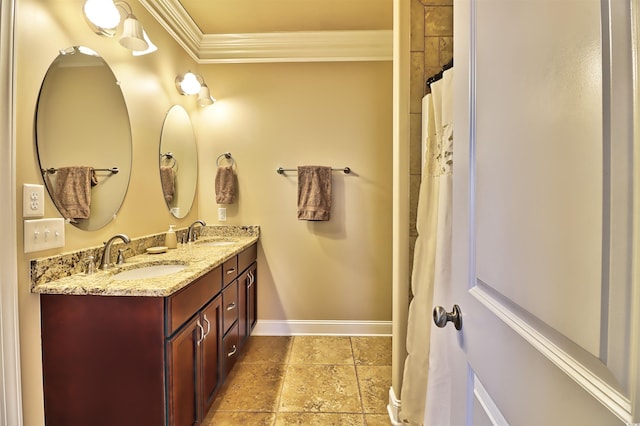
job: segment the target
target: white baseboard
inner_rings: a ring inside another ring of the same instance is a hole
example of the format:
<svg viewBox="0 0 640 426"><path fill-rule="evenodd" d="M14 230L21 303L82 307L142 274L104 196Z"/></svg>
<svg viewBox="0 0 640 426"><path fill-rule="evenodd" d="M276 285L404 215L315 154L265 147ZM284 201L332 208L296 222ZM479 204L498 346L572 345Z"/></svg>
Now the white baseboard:
<svg viewBox="0 0 640 426"><path fill-rule="evenodd" d="M391 425L396 426L400 426L403 424L400 420L399 413L400 413L401 401L397 399L394 392L393 387L390 387L389 392L389 403L387 406L387 410L389 414Z"/></svg>
<svg viewBox="0 0 640 426"><path fill-rule="evenodd" d="M362 336L366 335L375 336L391 336L392 332L392 325L391 321L311 321L297 320L287 321L259 320L251 334L257 336L284 336L307 335L331 335Z"/></svg>

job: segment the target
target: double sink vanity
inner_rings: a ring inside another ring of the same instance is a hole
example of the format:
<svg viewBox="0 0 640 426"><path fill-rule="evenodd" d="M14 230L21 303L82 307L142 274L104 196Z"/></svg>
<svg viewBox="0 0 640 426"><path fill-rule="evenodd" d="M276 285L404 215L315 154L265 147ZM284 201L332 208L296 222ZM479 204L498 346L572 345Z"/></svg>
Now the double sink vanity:
<svg viewBox="0 0 640 426"><path fill-rule="evenodd" d="M69 270L68 265L82 265L86 256L100 254L101 247L48 258L34 259L31 264L32 292L41 294L41 314L45 415L47 425L198 425L211 406L218 390L241 353L243 345L257 321L257 246L259 227L205 227L199 240L159 254L149 254L147 249L158 245L164 234L134 239L128 245L131 255L124 264L90 274Z"/></svg>

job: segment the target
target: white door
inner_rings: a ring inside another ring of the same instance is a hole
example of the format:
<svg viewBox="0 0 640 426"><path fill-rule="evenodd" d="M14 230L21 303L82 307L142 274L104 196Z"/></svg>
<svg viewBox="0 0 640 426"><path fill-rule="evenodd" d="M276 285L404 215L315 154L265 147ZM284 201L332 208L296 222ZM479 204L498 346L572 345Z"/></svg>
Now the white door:
<svg viewBox="0 0 640 426"><path fill-rule="evenodd" d="M640 321L638 198L638 143L634 141L633 95L638 93L632 67L632 52L639 52L632 38L638 5L635 0L462 0L454 2L455 36L453 247L453 286L451 294L434 303L450 310L455 302L462 310L462 329L458 333L452 325L432 331L447 334L455 362L452 402L452 425L615 425L640 422L638 374Z"/></svg>

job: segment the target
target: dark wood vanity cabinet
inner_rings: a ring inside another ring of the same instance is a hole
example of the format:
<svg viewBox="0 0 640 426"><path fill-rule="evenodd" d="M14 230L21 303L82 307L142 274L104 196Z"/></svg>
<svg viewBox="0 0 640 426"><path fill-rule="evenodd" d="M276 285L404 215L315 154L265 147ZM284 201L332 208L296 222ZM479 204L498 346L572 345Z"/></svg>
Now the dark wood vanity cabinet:
<svg viewBox="0 0 640 426"><path fill-rule="evenodd" d="M206 414L212 404L221 381L220 361L221 311L221 297L217 296L212 300L176 334L167 340L166 349L167 357L168 403L169 425L196 425Z"/></svg>
<svg viewBox="0 0 640 426"><path fill-rule="evenodd" d="M255 275L256 245L254 245L169 297L41 295L42 348L45 419L47 426L102 425L152 425L191 426L200 424L213 402L219 388L241 352L241 345L250 333L256 317L256 284L247 278Z"/></svg>

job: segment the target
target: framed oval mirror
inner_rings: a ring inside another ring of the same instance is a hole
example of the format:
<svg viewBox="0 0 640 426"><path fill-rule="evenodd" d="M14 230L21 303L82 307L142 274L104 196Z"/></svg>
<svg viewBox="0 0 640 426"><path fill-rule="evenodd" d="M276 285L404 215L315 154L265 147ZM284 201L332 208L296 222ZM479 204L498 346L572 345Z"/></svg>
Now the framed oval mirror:
<svg viewBox="0 0 640 426"><path fill-rule="evenodd" d="M54 203L62 215L78 228L85 230L95 230L103 227L110 222L121 206L127 191L131 171L132 149L130 122L125 101L118 81L107 63L95 52L85 47L72 47L61 51L49 67L41 87L36 109L35 128L37 157L45 185Z"/></svg>
<svg viewBox="0 0 640 426"><path fill-rule="evenodd" d="M197 160L197 152L195 136L188 113L182 106L174 105L168 110L163 124L160 141L160 160L159 165L161 186L167 206L172 215L177 218L183 218L189 213L195 197L197 182L198 165Z"/></svg>

